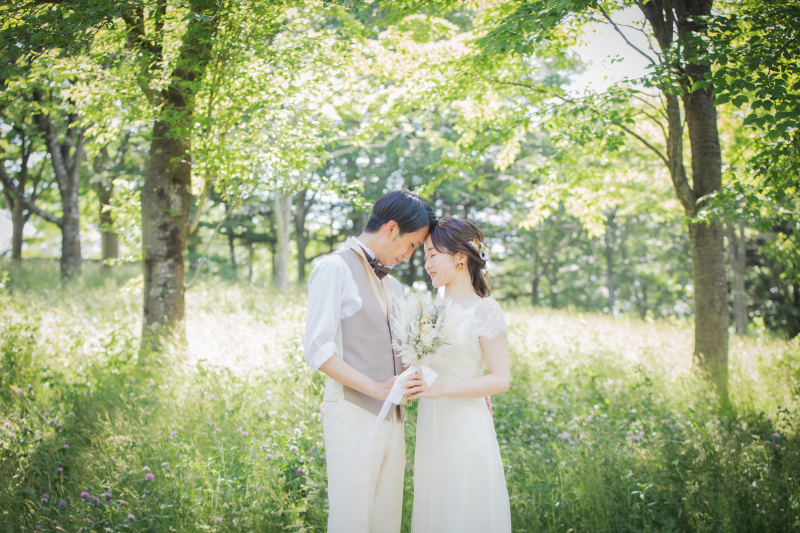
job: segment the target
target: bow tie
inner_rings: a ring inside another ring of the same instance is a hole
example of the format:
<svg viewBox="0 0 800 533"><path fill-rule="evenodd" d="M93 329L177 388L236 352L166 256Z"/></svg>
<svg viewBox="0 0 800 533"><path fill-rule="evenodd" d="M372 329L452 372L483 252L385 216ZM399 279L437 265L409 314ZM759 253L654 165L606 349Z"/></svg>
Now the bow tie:
<svg viewBox="0 0 800 533"><path fill-rule="evenodd" d="M389 274L390 270L389 268L381 264L376 258L372 258L368 262L370 266L380 281L385 277L385 276Z"/></svg>

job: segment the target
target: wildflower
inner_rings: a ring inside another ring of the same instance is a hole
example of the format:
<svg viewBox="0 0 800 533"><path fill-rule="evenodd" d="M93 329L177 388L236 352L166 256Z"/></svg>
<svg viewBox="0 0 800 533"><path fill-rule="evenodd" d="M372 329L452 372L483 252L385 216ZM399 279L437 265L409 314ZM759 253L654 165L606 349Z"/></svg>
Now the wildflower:
<svg viewBox="0 0 800 533"><path fill-rule="evenodd" d="M41 498L41 503L46 504L48 503L48 499L44 498Z"/></svg>
<svg viewBox="0 0 800 533"><path fill-rule="evenodd" d="M767 419L768 423L772 423L773 420L771 416L768 416Z"/></svg>
<svg viewBox="0 0 800 533"><path fill-rule="evenodd" d="M68 444L64 444L63 447L63 449L69 449L69 445Z"/></svg>
<svg viewBox="0 0 800 533"><path fill-rule="evenodd" d="M320 460L324 460L325 459L325 455L321 455L319 456Z"/></svg>
<svg viewBox="0 0 800 533"><path fill-rule="evenodd" d="M149 466L145 465L143 468L143 471L150 471L150 470Z"/></svg>
<svg viewBox="0 0 800 533"><path fill-rule="evenodd" d="M271 453L267 453L269 454L266 454L266 458L271 460L272 458L273 460L273 455Z"/></svg>
<svg viewBox="0 0 800 533"><path fill-rule="evenodd" d="M506 444L507 444L507 440L505 439L503 439L502 438L501 443Z"/></svg>
<svg viewBox="0 0 800 533"><path fill-rule="evenodd" d="M289 446L289 451L296 452L298 451L298 447L294 445L290 445L292 446Z"/></svg>
<svg viewBox="0 0 800 533"><path fill-rule="evenodd" d="M141 495L141 499L145 499L146 497L146 493L144 493Z"/></svg>
<svg viewBox="0 0 800 533"><path fill-rule="evenodd" d="M223 522L223 518L221 517L217 517L213 519L216 524L221 524Z"/></svg>
<svg viewBox="0 0 800 533"><path fill-rule="evenodd" d="M43 415L45 418L49 417L50 414L49 411L45 411L43 414Z"/></svg>
<svg viewBox="0 0 800 533"><path fill-rule="evenodd" d="M5 424L4 422L4 426L5 428L9 428L11 427L10 423L6 422Z"/></svg>
<svg viewBox="0 0 800 533"><path fill-rule="evenodd" d="M58 527L59 524L57 520L53 520L51 523L51 526L54 528Z"/></svg>
<svg viewBox="0 0 800 533"><path fill-rule="evenodd" d="M549 422L553 422L553 418L552 417L548 417L546 420L546 422L551 423Z"/></svg>
<svg viewBox="0 0 800 533"><path fill-rule="evenodd" d="M174 430L170 432L170 436L173 436L177 435L177 431L174 431Z"/></svg>
<svg viewBox="0 0 800 533"><path fill-rule="evenodd" d="M310 449L310 453L311 451L312 453L316 450L316 446L312 446Z"/></svg>
<svg viewBox="0 0 800 533"><path fill-rule="evenodd" d="M97 497L92 497L91 499L94 504L96 505L100 503L100 499Z"/></svg>
<svg viewBox="0 0 800 533"><path fill-rule="evenodd" d="M298 476L302 475L304 472L305 471L301 468L297 468L295 471L295 475Z"/></svg>
<svg viewBox="0 0 800 533"><path fill-rule="evenodd" d="M540 435L540 438L545 439L549 438L548 437L548 435L544 433Z"/></svg>
<svg viewBox="0 0 800 533"><path fill-rule="evenodd" d="M541 448L541 445L539 443L535 443L534 446L536 448Z"/></svg>
<svg viewBox="0 0 800 533"><path fill-rule="evenodd" d="M410 468L411 466L411 461L409 460L407 460L405 464L406 468Z"/></svg>
<svg viewBox="0 0 800 533"><path fill-rule="evenodd" d="M60 500L57 507L62 508L67 506L67 504L66 500Z"/></svg>
<svg viewBox="0 0 800 533"><path fill-rule="evenodd" d="M216 400L216 396L213 394L212 394L208 397L212 400Z"/></svg>
<svg viewBox="0 0 800 533"><path fill-rule="evenodd" d="M88 499L90 496L91 495L87 492L82 492L80 495L81 498L84 499Z"/></svg>
<svg viewBox="0 0 800 533"><path fill-rule="evenodd" d="M24 428L24 431L29 432L27 431L31 431L30 427L26 425Z"/></svg>
<svg viewBox="0 0 800 533"><path fill-rule="evenodd" d="M127 504L124 500L120 500L118 501L119 505L127 505Z"/></svg>
<svg viewBox="0 0 800 533"><path fill-rule="evenodd" d="M250 434L246 431L242 431L241 434L242 437L246 437Z"/></svg>
<svg viewBox="0 0 800 533"><path fill-rule="evenodd" d="M63 472L63 468L62 467L58 467L57 470L58 473L62 473Z"/></svg>
<svg viewBox="0 0 800 533"><path fill-rule="evenodd" d="M135 516L131 513L130 512L127 516L128 519L131 520L135 520Z"/></svg>
<svg viewBox="0 0 800 533"><path fill-rule="evenodd" d="M145 481L154 481L154 475L151 473L149 473L145 475Z"/></svg>
<svg viewBox="0 0 800 533"><path fill-rule="evenodd" d="M48 493L44 493L41 497L43 499L49 499L49 495Z"/></svg>
<svg viewBox="0 0 800 533"><path fill-rule="evenodd" d="M308 461L313 461L311 462L315 461L315 458L312 456L308 458Z"/></svg>
<svg viewBox="0 0 800 533"><path fill-rule="evenodd" d="M774 433L773 432L772 437L778 439L776 438L780 438L780 434L778 433Z"/></svg>
<svg viewBox="0 0 800 533"><path fill-rule="evenodd" d="M40 531L42 529L41 526L42 525L36 525L35 528L36 531Z"/></svg>
<svg viewBox="0 0 800 533"><path fill-rule="evenodd" d="M210 425L211 428L216 427L216 426L215 422L211 422Z"/></svg>
<svg viewBox="0 0 800 533"><path fill-rule="evenodd" d="M93 486L90 485L88 488L89 491L92 491L93 490Z"/></svg>
<svg viewBox="0 0 800 533"><path fill-rule="evenodd" d="M103 494L103 495L106 500L106 501L110 501L112 497L112 494L109 492L107 492Z"/></svg>
<svg viewBox="0 0 800 533"><path fill-rule="evenodd" d="M294 433L298 435L302 432L301 431L299 428L294 428Z"/></svg>
<svg viewBox="0 0 800 533"><path fill-rule="evenodd" d="M693 410L693 407L690 403L688 406L687 404L687 409L691 411Z"/></svg>

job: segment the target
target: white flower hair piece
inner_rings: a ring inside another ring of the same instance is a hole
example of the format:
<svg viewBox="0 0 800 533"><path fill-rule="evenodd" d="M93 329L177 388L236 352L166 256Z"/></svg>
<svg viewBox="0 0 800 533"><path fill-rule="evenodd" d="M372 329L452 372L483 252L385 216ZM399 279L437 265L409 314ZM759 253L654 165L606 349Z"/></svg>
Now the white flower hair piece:
<svg viewBox="0 0 800 533"><path fill-rule="evenodd" d="M476 238L468 241L468 245L476 251L480 256L483 261L489 261L488 249L482 241L480 241ZM485 269L482 269L480 273L485 274Z"/></svg>

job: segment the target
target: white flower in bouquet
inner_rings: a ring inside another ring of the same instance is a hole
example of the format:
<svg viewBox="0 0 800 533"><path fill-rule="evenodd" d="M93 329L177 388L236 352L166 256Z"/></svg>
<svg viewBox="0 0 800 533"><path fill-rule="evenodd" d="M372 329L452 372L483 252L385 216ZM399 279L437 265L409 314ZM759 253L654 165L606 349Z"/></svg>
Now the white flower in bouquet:
<svg viewBox="0 0 800 533"><path fill-rule="evenodd" d="M446 339L442 336L441 331L445 316L445 307L443 303L432 300L429 292L423 293L413 293L408 296L399 314L394 323L394 328L398 333L398 337L395 343L395 347L403 363L408 366L420 366L425 365L427 360L439 350L441 346L447 344Z"/></svg>

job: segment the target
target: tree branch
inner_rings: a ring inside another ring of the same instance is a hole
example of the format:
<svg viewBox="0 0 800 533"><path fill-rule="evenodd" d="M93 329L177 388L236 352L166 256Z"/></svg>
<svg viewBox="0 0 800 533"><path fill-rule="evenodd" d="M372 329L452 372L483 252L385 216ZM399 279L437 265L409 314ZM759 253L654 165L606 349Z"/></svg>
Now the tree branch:
<svg viewBox="0 0 800 533"><path fill-rule="evenodd" d="M612 20L606 11L602 6L598 4L598 8L604 17L613 27L616 32L621 35L624 40L628 45L639 53L647 59L652 65L658 65L650 56L634 45L620 29L616 23Z"/></svg>
<svg viewBox="0 0 800 533"><path fill-rule="evenodd" d="M16 200L22 202L29 211L54 224L60 227L63 225L63 218L59 218L52 214L38 207L34 203L24 196L24 192L17 189L13 182L6 173L4 168L0 164L0 180L6 189L10 191L16 198Z"/></svg>
<svg viewBox="0 0 800 533"><path fill-rule="evenodd" d="M217 225L212 235L207 244L203 254L198 263L197 267L193 276L189 283L184 285L184 290L187 290L194 284L201 269L208 252L211 244L225 221L237 205L238 204L232 204L227 211L224 216Z"/></svg>
<svg viewBox="0 0 800 533"><path fill-rule="evenodd" d="M669 161L663 153L650 143L642 137L636 133L625 126L620 124L613 124L618 127L641 142L644 145L653 152L664 162L668 169L671 169Z"/></svg>
<svg viewBox="0 0 800 533"><path fill-rule="evenodd" d="M348 147L328 153L327 159L333 159L352 153L361 148L368 149L377 149L384 148L401 134L403 130L397 129L390 137L379 143L375 143L363 146L357 145L352 145Z"/></svg>

